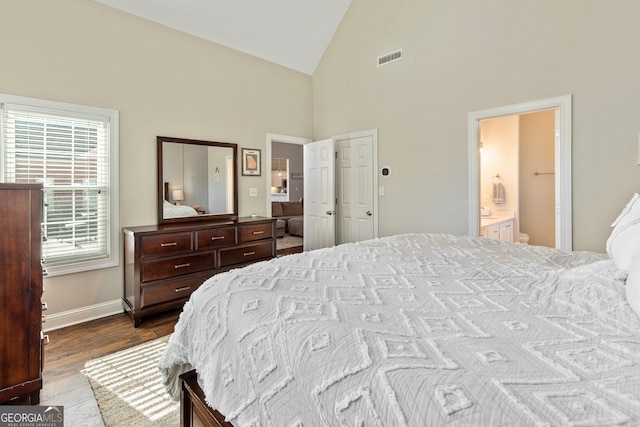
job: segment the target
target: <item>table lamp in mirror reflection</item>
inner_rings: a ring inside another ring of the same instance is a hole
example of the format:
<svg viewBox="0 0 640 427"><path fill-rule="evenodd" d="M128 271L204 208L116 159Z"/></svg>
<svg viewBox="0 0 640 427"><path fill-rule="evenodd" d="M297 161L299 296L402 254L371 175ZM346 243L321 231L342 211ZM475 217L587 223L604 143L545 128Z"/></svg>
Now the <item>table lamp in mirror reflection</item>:
<svg viewBox="0 0 640 427"><path fill-rule="evenodd" d="M183 190L177 189L172 191L172 198L175 202L176 205L182 205L182 201L184 200L184 194Z"/></svg>

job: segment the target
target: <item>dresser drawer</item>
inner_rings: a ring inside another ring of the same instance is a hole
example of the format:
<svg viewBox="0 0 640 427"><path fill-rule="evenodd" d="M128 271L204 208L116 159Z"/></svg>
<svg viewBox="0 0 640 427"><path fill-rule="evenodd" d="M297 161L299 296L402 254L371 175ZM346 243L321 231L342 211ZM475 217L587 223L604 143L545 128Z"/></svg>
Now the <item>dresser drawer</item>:
<svg viewBox="0 0 640 427"><path fill-rule="evenodd" d="M225 228L218 228L207 230L198 230L196 233L196 240L198 249L214 248L234 245L236 242L236 231L235 227L229 227Z"/></svg>
<svg viewBox="0 0 640 427"><path fill-rule="evenodd" d="M275 257L275 219L260 217L185 223L151 225L123 228L124 258L124 272L123 306L133 319L134 327L139 327L143 317L181 307L195 289L208 278L216 274L253 263Z"/></svg>
<svg viewBox="0 0 640 427"><path fill-rule="evenodd" d="M166 281L146 285L141 287L141 308L152 305L187 298L207 279L214 274L210 272L191 275L187 277L176 280Z"/></svg>
<svg viewBox="0 0 640 427"><path fill-rule="evenodd" d="M238 242L241 243L265 239L272 238L273 234L273 223L264 223L260 224L248 225L243 225L238 228Z"/></svg>
<svg viewBox="0 0 640 427"><path fill-rule="evenodd" d="M215 261L214 252L209 253L160 259L156 259L142 262L142 283L173 277L180 276L196 272L215 268Z"/></svg>
<svg viewBox="0 0 640 427"><path fill-rule="evenodd" d="M188 251L192 250L191 239L191 231L186 232L166 233L141 237L141 255L145 256L176 253Z"/></svg>
<svg viewBox="0 0 640 427"><path fill-rule="evenodd" d="M273 256L273 240L265 242L220 250L219 253L220 267L263 259L270 258Z"/></svg>

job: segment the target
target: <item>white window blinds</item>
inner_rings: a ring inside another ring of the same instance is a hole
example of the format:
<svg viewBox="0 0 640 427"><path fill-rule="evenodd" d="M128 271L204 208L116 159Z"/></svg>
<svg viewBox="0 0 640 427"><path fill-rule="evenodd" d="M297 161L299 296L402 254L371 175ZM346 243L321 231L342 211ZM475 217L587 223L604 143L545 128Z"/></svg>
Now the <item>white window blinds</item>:
<svg viewBox="0 0 640 427"><path fill-rule="evenodd" d="M50 273L58 267L72 267L68 272L85 270L92 267L77 267L82 264L95 265L91 268L101 268L101 261L112 260L114 250L117 246L117 234L113 233L112 202L113 178L112 149L112 116L87 114L80 111L67 111L16 104L2 103L2 175L4 182L27 183L42 183L44 187L43 230L43 244L42 249L43 263Z"/></svg>

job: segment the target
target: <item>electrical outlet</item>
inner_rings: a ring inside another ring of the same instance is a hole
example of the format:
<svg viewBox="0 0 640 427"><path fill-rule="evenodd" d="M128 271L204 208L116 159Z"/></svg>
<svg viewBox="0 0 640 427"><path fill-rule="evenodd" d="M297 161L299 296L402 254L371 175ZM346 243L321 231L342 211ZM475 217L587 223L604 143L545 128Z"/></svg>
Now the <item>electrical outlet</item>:
<svg viewBox="0 0 640 427"><path fill-rule="evenodd" d="M484 196L484 202L489 202L489 196L490 195L486 194Z"/></svg>
<svg viewBox="0 0 640 427"><path fill-rule="evenodd" d="M380 186L379 189L379 196L384 196L385 194L385 188L382 186Z"/></svg>
<svg viewBox="0 0 640 427"><path fill-rule="evenodd" d="M253 187L252 187L250 188L249 189L249 197L257 197L258 193L257 188Z"/></svg>

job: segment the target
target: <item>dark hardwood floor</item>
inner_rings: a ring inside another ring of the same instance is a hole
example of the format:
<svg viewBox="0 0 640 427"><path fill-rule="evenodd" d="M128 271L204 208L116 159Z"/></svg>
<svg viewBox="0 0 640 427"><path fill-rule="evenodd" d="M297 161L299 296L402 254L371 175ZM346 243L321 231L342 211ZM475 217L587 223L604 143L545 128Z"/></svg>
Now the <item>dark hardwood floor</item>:
<svg viewBox="0 0 640 427"><path fill-rule="evenodd" d="M303 247L301 246L296 246L294 247L286 248L282 249L278 249L276 255L278 257L296 253L302 253L303 251Z"/></svg>
<svg viewBox="0 0 640 427"><path fill-rule="evenodd" d="M46 332L50 339L44 350L44 369L43 374L44 384L41 393L41 405L64 406L65 426L104 426L89 381L82 373L86 361L104 356L172 333L180 313L176 311L163 315L144 319L140 328L134 328L131 318L124 313L52 331Z"/></svg>

